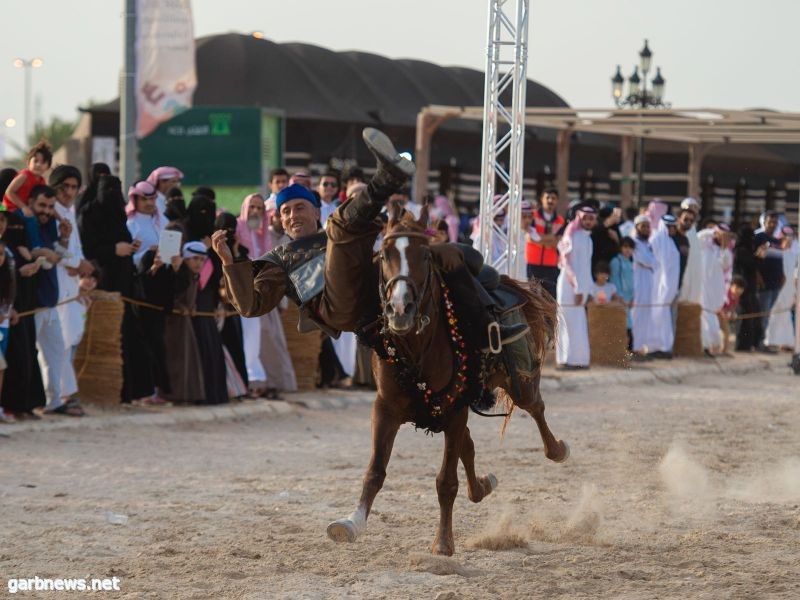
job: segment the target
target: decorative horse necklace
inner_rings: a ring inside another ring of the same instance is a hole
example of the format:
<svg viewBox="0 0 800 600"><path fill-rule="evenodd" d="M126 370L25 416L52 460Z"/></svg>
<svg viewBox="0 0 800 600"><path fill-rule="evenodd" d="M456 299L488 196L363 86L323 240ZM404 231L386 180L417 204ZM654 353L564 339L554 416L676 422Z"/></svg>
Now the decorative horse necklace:
<svg viewBox="0 0 800 600"><path fill-rule="evenodd" d="M459 330L459 326L454 307L449 295L449 290L441 279L439 283L442 293L442 303L444 307L450 343L455 357L455 366L451 380L442 390L434 391L422 377L421 370L398 351L396 345L392 343L389 335L381 334L383 350L379 354L380 358L395 366L397 381L413 399L416 405L424 404L431 417L437 419L442 416L447 409L453 407L468 385L467 376L470 361L465 342Z"/></svg>

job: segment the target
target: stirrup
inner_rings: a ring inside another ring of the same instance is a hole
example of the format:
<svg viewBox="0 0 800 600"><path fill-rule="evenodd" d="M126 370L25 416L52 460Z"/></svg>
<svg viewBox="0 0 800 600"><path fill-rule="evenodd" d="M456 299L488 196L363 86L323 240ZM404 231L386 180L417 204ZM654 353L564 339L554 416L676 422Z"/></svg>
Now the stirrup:
<svg viewBox="0 0 800 600"><path fill-rule="evenodd" d="M491 354L500 354L502 351L502 340L499 322L494 321L488 325L487 329L488 341L488 349Z"/></svg>

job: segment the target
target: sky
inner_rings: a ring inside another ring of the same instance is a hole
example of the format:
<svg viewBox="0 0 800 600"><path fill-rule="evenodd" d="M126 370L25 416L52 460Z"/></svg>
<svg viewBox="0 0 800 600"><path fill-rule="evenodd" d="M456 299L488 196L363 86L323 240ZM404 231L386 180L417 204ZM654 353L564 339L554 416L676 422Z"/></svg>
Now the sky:
<svg viewBox="0 0 800 600"><path fill-rule="evenodd" d="M797 30L800 25L800 1L791 0L530 0L528 76L552 89L574 107L611 107L610 79L619 63L626 78L632 71L646 37L666 83L666 98L674 107L767 108L800 112L800 56ZM218 33L262 31L267 39L279 42L305 42L337 50L360 50L397 58L413 58L443 64L485 69L488 0L282 0L192 0L196 37ZM44 65L33 72L34 116L76 118L78 107L116 97L123 50L122 15L125 0L0 0L6 18L0 43L0 135L21 141L24 115L23 72L12 65L15 58L42 58ZM10 117L18 123L11 130L2 125ZM37 14L28 16L33 5Z"/></svg>

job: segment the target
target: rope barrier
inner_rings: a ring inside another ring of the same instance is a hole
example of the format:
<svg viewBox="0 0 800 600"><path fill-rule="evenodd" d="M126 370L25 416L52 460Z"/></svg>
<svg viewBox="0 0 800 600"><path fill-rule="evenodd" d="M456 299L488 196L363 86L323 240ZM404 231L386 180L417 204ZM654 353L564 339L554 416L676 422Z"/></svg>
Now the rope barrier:
<svg viewBox="0 0 800 600"><path fill-rule="evenodd" d="M175 315L184 316L211 317L215 318L221 316L229 317L240 314L235 311L223 311L219 312L203 311L192 311L184 309L177 309L173 308L169 313ZM21 318L35 315L53 308L79 300L87 296L78 295L62 301L51 307L41 307L17 313L17 317ZM162 312L166 312L166 307L158 305L120 295L119 299L124 302Z"/></svg>
<svg viewBox="0 0 800 600"><path fill-rule="evenodd" d="M772 315L790 312L794 309L792 307L785 309L774 309L770 311L738 314L730 317L729 321L734 321L768 317ZM639 308L672 307L672 303L648 304L635 304L631 306L615 303L607 303L607 305L618 306L624 306L626 309ZM574 308L585 307L585 304L558 304L559 308ZM703 311L716 314L719 312L705 307L701 307Z"/></svg>

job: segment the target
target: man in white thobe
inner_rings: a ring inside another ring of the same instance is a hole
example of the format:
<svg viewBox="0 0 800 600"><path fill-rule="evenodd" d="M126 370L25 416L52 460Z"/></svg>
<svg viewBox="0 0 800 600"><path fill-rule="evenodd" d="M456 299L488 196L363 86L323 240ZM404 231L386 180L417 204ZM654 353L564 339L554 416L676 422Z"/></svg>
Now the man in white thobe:
<svg viewBox="0 0 800 600"><path fill-rule="evenodd" d="M556 357L558 369L575 369L588 368L590 361L590 354L587 319L585 305L592 282L591 261L593 250L591 231L596 223L596 211L591 207L583 207L576 212L576 217L567 227L559 245L561 271L557 280L556 297L559 306Z"/></svg>
<svg viewBox="0 0 800 600"><path fill-rule="evenodd" d="M783 265L784 283L779 292L776 300L771 309L765 334L764 345L778 347L792 348L794 343L794 335L791 312L795 303L796 287L794 279L800 257L799 249L791 227L786 226L782 228L781 248Z"/></svg>
<svg viewBox="0 0 800 600"><path fill-rule="evenodd" d="M704 350L709 354L722 347L722 335L717 314L725 304L727 293L727 287L725 281L725 265L728 252L727 245L730 229L726 224L720 223L713 229L704 229L698 233L699 247L701 251L703 272L701 303L702 307L701 326L701 334Z"/></svg>
<svg viewBox="0 0 800 600"><path fill-rule="evenodd" d="M653 305L649 312L650 327L648 336L652 344L648 349L652 358L671 358L674 341L674 328L672 316L672 305L677 296L680 276L680 253L672 237L675 235L677 223L674 216L667 214L661 217L658 230L652 237L651 245L656 262L655 269L653 273L653 293L651 303Z"/></svg>
<svg viewBox="0 0 800 600"><path fill-rule="evenodd" d="M639 356L645 355L651 350L652 340L650 333L652 302L655 270L658 264L649 240L651 232L650 222L647 215L638 215L635 220L635 247L633 256L634 286L634 301L631 309L632 331L632 350Z"/></svg>
<svg viewBox="0 0 800 600"><path fill-rule="evenodd" d="M146 181L139 181L128 190L128 203L126 207L127 220L126 224L133 240L139 242L139 246L132 256L134 264L138 270L145 253L159 246L161 232L166 221L158 210L157 193L154 187ZM169 262L169 258L164 258L165 262Z"/></svg>
<svg viewBox="0 0 800 600"><path fill-rule="evenodd" d="M694 214L694 225L683 234L689 239L689 254L679 293L679 301L696 304L701 304L703 271L702 254L699 245L697 227L700 207L698 202L694 198L688 197L681 202L681 210L691 210Z"/></svg>
<svg viewBox="0 0 800 600"><path fill-rule="evenodd" d="M248 250L248 256L252 259L260 257L272 248L264 198L258 192L246 196L240 208L240 213L237 219L237 235L239 243ZM262 326L260 317L249 318L242 316L241 320L243 347L248 380L248 391L251 397L260 397L266 390L268 377L260 358L262 346L261 339Z"/></svg>
<svg viewBox="0 0 800 600"><path fill-rule="evenodd" d="M72 226L67 253L57 265L58 297L59 304L57 309L67 355L62 362L60 393L68 409L68 414L79 415L83 413L77 398L72 399L78 392L78 386L73 364L75 351L83 336L86 310L81 301L68 301L79 296L79 277L92 271L92 267L84 257L75 215L74 202L81 184L81 175L78 169L69 165L58 165L51 174L48 181L56 193L55 211L60 220L69 222Z"/></svg>

